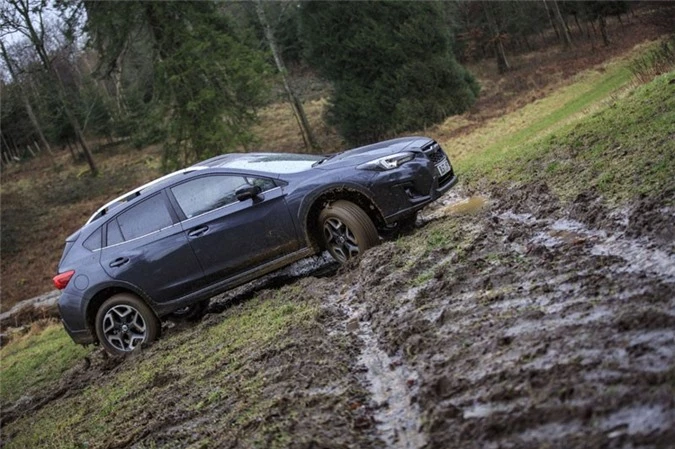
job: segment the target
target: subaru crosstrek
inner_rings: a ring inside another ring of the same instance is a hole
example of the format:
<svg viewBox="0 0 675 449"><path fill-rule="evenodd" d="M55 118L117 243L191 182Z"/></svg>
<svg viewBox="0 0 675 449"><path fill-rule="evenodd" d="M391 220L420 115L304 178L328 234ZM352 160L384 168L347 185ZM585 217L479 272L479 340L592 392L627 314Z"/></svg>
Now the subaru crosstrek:
<svg viewBox="0 0 675 449"><path fill-rule="evenodd" d="M83 344L100 343L111 354L124 354L158 337L162 319L169 316L200 317L211 297L325 249L339 262L345 262L378 243L380 234L414 218L419 210L451 188L457 181L448 158L437 142L425 137L407 137L383 142L329 156L271 153L225 154L162 177L123 195L98 209L81 228L67 239L54 284L63 291L58 304L64 327L75 342Z"/></svg>

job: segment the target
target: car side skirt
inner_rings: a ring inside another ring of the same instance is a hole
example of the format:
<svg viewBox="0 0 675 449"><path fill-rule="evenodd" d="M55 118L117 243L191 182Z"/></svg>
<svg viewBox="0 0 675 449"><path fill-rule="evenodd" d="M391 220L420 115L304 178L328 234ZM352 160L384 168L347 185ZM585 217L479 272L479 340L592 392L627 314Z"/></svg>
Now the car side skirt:
<svg viewBox="0 0 675 449"><path fill-rule="evenodd" d="M159 316L165 315L177 309L186 305L193 304L201 300L206 299L229 290L250 281L314 254L312 249L306 247L299 250L276 259L265 264L243 272L237 275L210 285L202 289L172 301L160 304L155 303L151 304Z"/></svg>

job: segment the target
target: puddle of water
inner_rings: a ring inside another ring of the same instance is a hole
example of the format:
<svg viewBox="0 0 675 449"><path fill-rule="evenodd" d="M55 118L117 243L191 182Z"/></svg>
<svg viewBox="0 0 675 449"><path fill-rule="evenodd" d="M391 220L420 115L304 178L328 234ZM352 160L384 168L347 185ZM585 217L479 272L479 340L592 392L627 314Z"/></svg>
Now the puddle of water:
<svg viewBox="0 0 675 449"><path fill-rule="evenodd" d="M575 433L579 432L582 427L580 421L576 420L564 423L553 423L545 424L535 428L529 429L519 435L519 438L525 441L544 441L550 444L551 441L563 438Z"/></svg>
<svg viewBox="0 0 675 449"><path fill-rule="evenodd" d="M457 196L447 196L447 195L426 207L419 215L421 222L424 223L435 220L439 218L451 215L463 215L476 213L484 207L489 200L483 196L474 196L466 198L462 198Z"/></svg>
<svg viewBox="0 0 675 449"><path fill-rule="evenodd" d="M530 242L536 245L542 245L548 248L552 248L564 245L570 245L591 242L590 254L594 256L612 256L621 258L626 262L626 266L617 269L621 272L654 274L669 282L675 282L675 255L654 247L649 241L628 239L620 235L612 235L602 230L588 229L584 224L574 220L562 219L550 223L547 230L537 233ZM540 222L546 224L547 220L538 220L529 214L519 215L508 212L500 215L500 217L527 223Z"/></svg>
<svg viewBox="0 0 675 449"><path fill-rule="evenodd" d="M377 407L374 412L374 417L380 437L388 448L411 449L419 449L426 445L426 435L421 431L422 422L418 404L412 402L419 384L419 377L417 373L406 366L401 357L391 357L379 347L371 322L361 319L365 311L365 304L359 303L357 295L353 289L342 297L347 301L343 301L338 297L332 298L347 313L347 331L355 332L364 345L357 362L366 368L365 374L368 388Z"/></svg>
<svg viewBox="0 0 675 449"><path fill-rule="evenodd" d="M495 413L504 412L508 412L512 411L515 407L514 403L503 404L497 403L492 403L488 404L484 403L476 403L468 407L465 407L463 411L463 419L484 418L489 416Z"/></svg>
<svg viewBox="0 0 675 449"><path fill-rule="evenodd" d="M624 259L628 263L624 271L631 273L640 272L657 274L670 282L675 282L675 256L664 251L654 248L649 248L637 241L609 239L606 242L595 244L591 251L591 255L604 256L610 255Z"/></svg>
<svg viewBox="0 0 675 449"><path fill-rule="evenodd" d="M511 221L515 221L526 224L532 224L538 221L532 214L526 213L521 214L517 214L512 211L507 211L497 216L501 219Z"/></svg>
<svg viewBox="0 0 675 449"><path fill-rule="evenodd" d="M486 205L487 201L486 197L480 196L474 196L462 200L444 207L440 211L442 215L454 215L471 214L476 212L482 209Z"/></svg>

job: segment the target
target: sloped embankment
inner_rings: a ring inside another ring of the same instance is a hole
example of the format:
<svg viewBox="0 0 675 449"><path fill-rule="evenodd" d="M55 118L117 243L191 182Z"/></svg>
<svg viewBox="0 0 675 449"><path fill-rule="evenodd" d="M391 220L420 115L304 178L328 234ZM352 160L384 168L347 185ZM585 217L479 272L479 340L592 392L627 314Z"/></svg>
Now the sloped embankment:
<svg viewBox="0 0 675 449"><path fill-rule="evenodd" d="M298 273L289 272L215 300L209 315L196 326L164 328L164 337L154 345L124 360L110 360L96 350L57 381L17 392L3 390L2 444L7 447L388 447L400 448L495 447L671 447L675 437L675 294L675 167L672 163L673 125L664 118L675 85L670 77L641 91L626 107L594 118L588 126L574 129L582 142L603 131L620 138L621 117L645 132L619 151L612 140L606 148L589 147L595 154L590 162L579 148L561 144L538 159L530 152L515 170L549 166L552 156L565 162L565 168L544 169L521 184L485 184L480 198L458 189L422 214L418 228L411 234L383 244L329 277L309 277L293 282ZM635 194L619 158L647 171L652 187ZM613 206L598 193L600 186L607 195L630 199ZM638 106L662 112L625 115L625 111ZM586 182L569 185L569 172L579 173ZM3 380L15 368L3 366Z"/></svg>

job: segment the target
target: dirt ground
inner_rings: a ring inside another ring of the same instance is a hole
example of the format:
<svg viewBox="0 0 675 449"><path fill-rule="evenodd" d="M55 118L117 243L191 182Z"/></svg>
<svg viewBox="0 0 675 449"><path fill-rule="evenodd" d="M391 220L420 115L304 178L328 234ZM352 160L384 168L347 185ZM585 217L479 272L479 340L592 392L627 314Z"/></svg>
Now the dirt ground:
<svg viewBox="0 0 675 449"><path fill-rule="evenodd" d="M608 209L593 193L581 194L570 206L558 203L543 182L516 189L495 188L478 195L457 189L420 214L415 232L372 249L351 265L338 269L319 258L214 299L209 313L198 326L165 327L164 339L196 338L203 329L227 318L234 305L252 297L273 298L277 286L292 283L300 299L319 306L322 312L311 325L289 330L282 346L263 347L246 356L246 372L263 374L262 392L268 403L259 417L227 424L221 420L248 399L243 392L203 411L173 412L169 404L177 404L186 393L180 389L162 388L156 399L164 410L138 419L131 439L99 441L100 447L186 447L207 439L210 447L297 447L488 448L583 447L596 448L673 447L675 427L675 189L620 209ZM67 374L57 387L3 409L3 426L52 402L75 394L134 360L111 360L98 351ZM12 439L11 425L3 430L6 443ZM172 383L170 376L157 380L158 387Z"/></svg>

